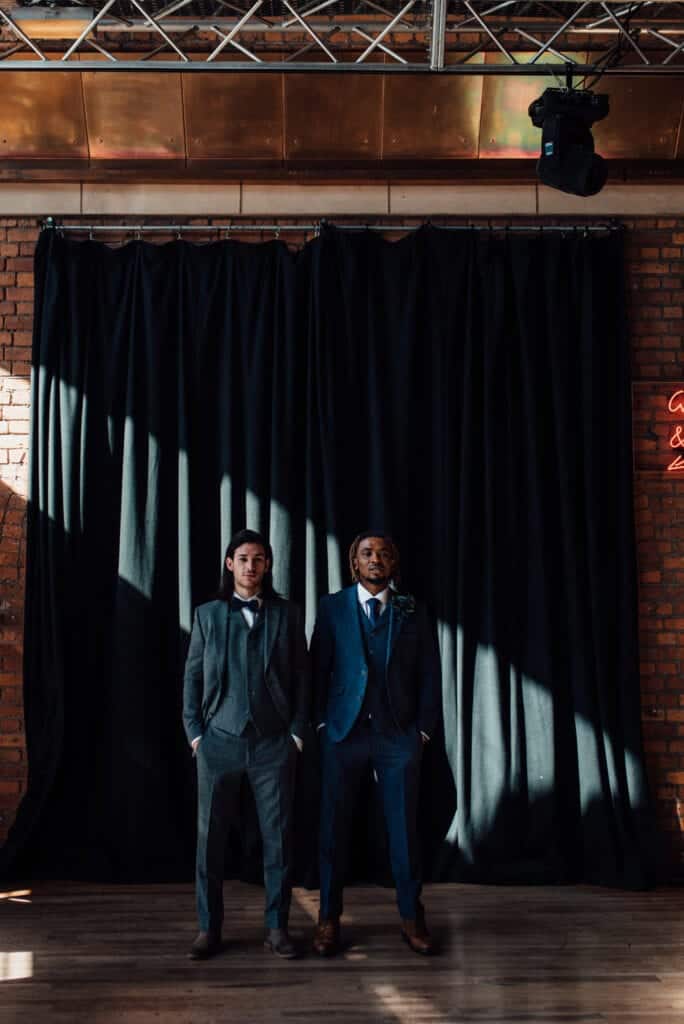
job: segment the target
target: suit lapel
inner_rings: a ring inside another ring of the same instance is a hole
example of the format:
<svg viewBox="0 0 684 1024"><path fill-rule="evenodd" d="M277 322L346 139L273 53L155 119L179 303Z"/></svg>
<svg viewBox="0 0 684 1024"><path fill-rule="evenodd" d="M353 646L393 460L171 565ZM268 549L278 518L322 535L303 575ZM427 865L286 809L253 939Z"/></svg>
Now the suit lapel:
<svg viewBox="0 0 684 1024"><path fill-rule="evenodd" d="M390 595L388 615L390 615L389 626L389 633L387 651L387 664L388 666L404 623L406 620L405 616L397 613L396 608L392 600L392 595Z"/></svg>
<svg viewBox="0 0 684 1024"><path fill-rule="evenodd" d="M228 638L228 627L229 605L227 601L222 600L216 603L213 614L215 637L215 642L217 650L216 661L217 659L219 674L219 680L224 680L226 676L226 669Z"/></svg>
<svg viewBox="0 0 684 1024"><path fill-rule="evenodd" d="M282 619L285 613L285 607L282 603L265 600L263 605L264 617L264 666L265 670L268 668L277 636L281 625Z"/></svg>
<svg viewBox="0 0 684 1024"><path fill-rule="evenodd" d="M362 626L359 617L359 613L357 591L357 586L354 584L345 590L345 617L348 623L350 636L357 649L356 654L360 659L365 660L365 655L362 634Z"/></svg>

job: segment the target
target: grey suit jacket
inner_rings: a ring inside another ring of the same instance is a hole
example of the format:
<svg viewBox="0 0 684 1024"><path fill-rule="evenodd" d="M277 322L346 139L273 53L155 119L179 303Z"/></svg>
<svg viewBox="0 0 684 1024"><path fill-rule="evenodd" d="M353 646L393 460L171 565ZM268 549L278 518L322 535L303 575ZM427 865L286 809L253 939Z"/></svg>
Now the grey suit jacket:
<svg viewBox="0 0 684 1024"><path fill-rule="evenodd" d="M264 658L264 679L275 707L283 721L283 730L302 737L309 721L310 673L302 613L296 605L279 597L265 599L261 612L265 617ZM195 612L190 643L185 666L183 697L183 724L189 742L202 734L230 684L227 674L227 629L230 610L229 601L215 600L198 606Z"/></svg>

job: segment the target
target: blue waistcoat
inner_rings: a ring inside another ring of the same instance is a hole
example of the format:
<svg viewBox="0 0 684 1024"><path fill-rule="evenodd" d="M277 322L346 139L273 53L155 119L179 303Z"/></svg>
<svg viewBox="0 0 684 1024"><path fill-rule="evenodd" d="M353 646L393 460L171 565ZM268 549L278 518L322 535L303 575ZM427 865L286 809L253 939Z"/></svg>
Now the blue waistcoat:
<svg viewBox="0 0 684 1024"><path fill-rule="evenodd" d="M395 732L396 727L390 707L386 678L387 651L389 639L389 628L390 614L388 608L381 614L373 627L365 611L359 606L359 616L361 623L363 643L368 669L368 675L364 700L359 715L360 719L371 717L373 728L382 733Z"/></svg>

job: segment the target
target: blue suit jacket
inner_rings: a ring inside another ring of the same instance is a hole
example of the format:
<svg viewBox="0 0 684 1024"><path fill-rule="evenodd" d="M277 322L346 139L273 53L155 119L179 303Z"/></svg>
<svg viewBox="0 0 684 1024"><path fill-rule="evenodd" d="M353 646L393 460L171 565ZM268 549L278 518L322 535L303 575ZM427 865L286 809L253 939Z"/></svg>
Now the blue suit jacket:
<svg viewBox="0 0 684 1024"><path fill-rule="evenodd" d="M337 593L324 597L321 601L312 640L315 724L326 723L328 738L335 742L342 740L350 731L360 711L365 695L368 673L358 606L357 587L353 585ZM390 614L388 648L385 675L391 712L397 727L404 732L416 728L430 736L434 733L441 709L441 673L435 631L422 604L416 604L413 611L400 610L390 600L390 607L384 614Z"/></svg>

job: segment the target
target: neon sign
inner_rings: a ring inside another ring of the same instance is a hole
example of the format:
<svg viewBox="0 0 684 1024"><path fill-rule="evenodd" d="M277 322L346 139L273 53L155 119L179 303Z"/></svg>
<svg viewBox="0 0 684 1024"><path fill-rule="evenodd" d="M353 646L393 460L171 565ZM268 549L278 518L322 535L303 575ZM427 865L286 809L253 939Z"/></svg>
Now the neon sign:
<svg viewBox="0 0 684 1024"><path fill-rule="evenodd" d="M678 390L673 393L668 402L668 411L674 414L684 415L684 390ZM684 449L684 425L678 424L674 426L674 431L671 435L669 440L670 448L675 449ZM667 467L667 472L684 472L684 458L678 454Z"/></svg>
<svg viewBox="0 0 684 1024"><path fill-rule="evenodd" d="M668 404L668 410L672 413L679 413L684 415L684 390L677 390L670 398Z"/></svg>

